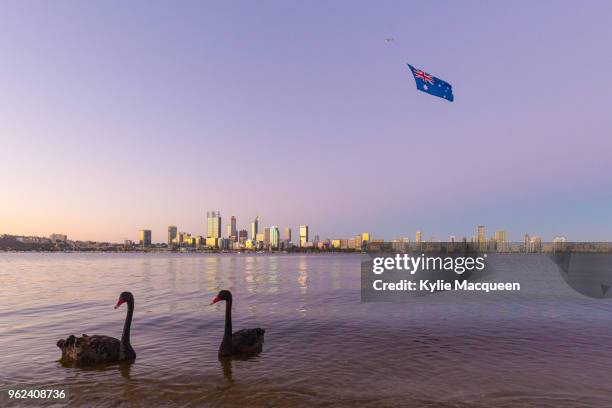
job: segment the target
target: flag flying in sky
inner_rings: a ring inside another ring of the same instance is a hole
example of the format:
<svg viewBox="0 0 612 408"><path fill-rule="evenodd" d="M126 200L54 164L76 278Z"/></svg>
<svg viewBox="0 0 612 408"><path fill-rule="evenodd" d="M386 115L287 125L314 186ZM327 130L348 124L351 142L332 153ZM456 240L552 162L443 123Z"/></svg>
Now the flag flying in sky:
<svg viewBox="0 0 612 408"><path fill-rule="evenodd" d="M425 72L416 68L409 64L407 64L415 78L417 89L432 95L440 97L452 102L454 98L452 91L452 86L448 83Z"/></svg>

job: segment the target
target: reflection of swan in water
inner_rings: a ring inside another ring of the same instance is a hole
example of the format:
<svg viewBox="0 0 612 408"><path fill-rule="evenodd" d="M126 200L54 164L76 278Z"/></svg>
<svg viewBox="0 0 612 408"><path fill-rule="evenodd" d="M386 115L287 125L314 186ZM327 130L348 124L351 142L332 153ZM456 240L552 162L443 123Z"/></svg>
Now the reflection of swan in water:
<svg viewBox="0 0 612 408"><path fill-rule="evenodd" d="M130 373L132 365L133 365L133 361L122 361L120 364L119 368L121 375L124 379L129 380L131 379Z"/></svg>
<svg viewBox="0 0 612 408"><path fill-rule="evenodd" d="M232 295L230 291L226 290L221 290L211 303L211 305L223 300L226 301L225 326L223 339L219 351L219 358L238 356L247 356L256 354L262 351L265 330L260 328L250 329L243 329L236 332L232 333L232 320L231 316L232 300Z"/></svg>
<svg viewBox="0 0 612 408"><path fill-rule="evenodd" d="M88 365L80 366L79 369L90 372L101 373L119 373L123 378L127 380L131 380L131 369L135 361L120 361L117 365L117 362L111 363L104 363L92 365ZM64 367L68 368L72 368L76 365L69 363L60 360L59 363Z"/></svg>
<svg viewBox="0 0 612 408"><path fill-rule="evenodd" d="M232 372L232 363L231 359L230 359L224 358L226 359L220 359L221 367L222 365L223 374L226 379L230 384L234 383Z"/></svg>

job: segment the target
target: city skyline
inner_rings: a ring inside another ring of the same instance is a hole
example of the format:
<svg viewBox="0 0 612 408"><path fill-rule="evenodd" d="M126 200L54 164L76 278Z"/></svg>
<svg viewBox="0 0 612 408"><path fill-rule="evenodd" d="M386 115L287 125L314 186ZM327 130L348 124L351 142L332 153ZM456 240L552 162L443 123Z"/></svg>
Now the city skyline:
<svg viewBox="0 0 612 408"><path fill-rule="evenodd" d="M367 229L373 236L396 237L424 230L424 239L471 231L478 224L502 226L509 238L520 239L527 230L548 237L565 235L581 241L612 241L612 163L609 159L612 97L612 61L607 40L612 37L611 2L569 3L486 3L473 1L419 4L418 12L410 2L254 3L243 1L224 3L186 1L170 8L162 3L138 2L109 2L3 3L0 15L0 51L12 58L0 67L3 100L0 104L0 172L5 175L0 210L0 233L47 236L58 231L76 239L118 242L135 238L135 232L146 227L159 242L171 224L185 231L201 232L202 209L217 208L238 218L241 228L251 232L249 221L259 214L265 225L292 226L295 240L303 223L321 236L348 236ZM451 82L456 99L452 104L417 92L406 62Z"/></svg>
<svg viewBox="0 0 612 408"><path fill-rule="evenodd" d="M305 237L311 236L311 224L282 225L274 224L261 224L261 218L257 215L253 221L243 224L237 222L237 217L232 214L225 226L227 227L224 233L222 227L224 222L219 211L206 212L200 228L182 228L176 224L166 225L162 231L149 227L139 227L136 233L114 240L98 240L85 237L74 238L75 240L118 243L126 241L140 241L142 232L147 231L154 237L166 237L162 239L151 239L153 243L167 242L183 233L206 238L228 238L230 229L236 232L236 238L239 232L245 231L249 239L254 239L253 231L259 232L267 228L275 227L279 229L279 239L287 237L289 242L293 242L292 237L292 230L298 231L297 242L301 240L301 229L305 226ZM509 234L507 229L497 229L487 236L484 231L485 225L477 225L475 233L471 234L465 231L460 233L454 232L438 233L426 231L422 229L416 229L412 231L406 231L390 236L385 236L381 234L371 234L378 238L387 241L409 237L414 242L440 241L444 242L446 237L450 241L463 238L472 239L479 243L483 238L486 242L491 238L503 237L505 242L521 242L526 234L529 235L535 232L537 237L548 236L547 234L540 234L534 227L515 234ZM28 233L0 231L0 235L51 237L55 235L74 236L65 231L59 232L53 229L53 232L43 233ZM343 234L336 233L326 234L316 233L317 237L323 235L327 239L333 239L341 237L352 236L353 233ZM583 240L575 239L576 242L603 242L607 240ZM551 237L567 236L562 232L551 234ZM375 229L367 227L363 229L367 231L368 237ZM214 225L209 224L209 219L214 219ZM258 226L254 231L254 224ZM213 236L209 235L214 231Z"/></svg>
<svg viewBox="0 0 612 408"><path fill-rule="evenodd" d="M202 229L197 229L198 232L180 228L176 225L168 225L165 229L166 235L164 240L153 240L153 229L145 227L138 230L136 239L127 238L117 241L108 240L98 241L87 239L74 239L78 241L107 242L117 244L121 242L135 242L145 245L167 243L182 244L184 237L195 240L202 239L202 245L216 246L219 239L228 239L236 242L245 240L270 242L270 229L275 229L275 243L282 241L293 243L292 236L292 226L279 227L278 225L265 226L258 215L242 229L235 215L227 216L226 232L223 233L223 218L218 210L205 212ZM367 232L357 232L363 241L372 240L390 242L396 241L413 242L458 242L462 240L485 245L492 240L501 243L528 241L533 238L540 242L553 242L560 239L566 242L567 236L563 234L557 234L549 240L543 239L541 234L533 234L534 230L521 233L520 237L513 237L509 239L507 230L497 228L492 231L487 231L486 225L478 224L474 229L473 234L465 233L448 233L444 235L428 234L422 230L414 230L410 239L410 232L396 235L392 237L384 236L377 236L372 238L370 230L366 228ZM309 242L314 242L310 238L315 237L314 241L319 241L320 234L312 234L310 226L302 223L297 229L296 245L300 247ZM38 235L32 234L11 234L0 231L0 235L47 237L52 240L60 239L66 241L69 234L56 232L49 234ZM332 234L324 237L321 241L345 240L347 235ZM599 242L594 240L581 242ZM572 240L577 243L581 240Z"/></svg>
<svg viewBox="0 0 612 408"><path fill-rule="evenodd" d="M277 242L284 241L293 243L291 231L292 227L282 227L283 232L281 236L281 227L274 225L263 227L263 233L258 232L261 228L259 215L251 223L251 233L250 239L247 229L239 229L237 219L234 215L230 216L230 221L225 235L221 234L223 219L219 211L206 212L206 219L204 229L205 233L200 234L189 231L180 231L176 225L167 226L167 238L165 242L169 245L173 243L182 243L181 234L185 234L193 238L212 239L228 239L232 241L239 241L241 237L245 240L258 240L258 236L263 237L265 242ZM517 242L535 240L541 242L554 242L558 240L568 241L566 235L557 235L549 240L543 239L541 235L533 231L527 232L514 239L508 239L507 230L497 228L489 232L485 225L480 224L476 226L473 234L466 233L458 234L451 233L442 238L435 235L423 235L423 230L415 230L413 239L407 234L402 234L392 237L372 237L369 231L356 233L364 241L375 240L389 242L395 241L416 242L454 242L467 241L485 245L491 241L499 243ZM308 238L314 237L308 225L299 225L298 229L297 246L302 246L307 242L314 242ZM138 242L143 243L143 234L148 235L148 243L163 243L163 240L159 241L152 240L152 231L148 229L140 229L138 233ZM346 239L347 237L336 234L329 236L325 236L322 240L331 240ZM67 234L54 233L49 236L52 240L56 236L64 237L66 241ZM276 238L272 241L270 237L270 232L274 232ZM245 233L243 237L238 236L238 230ZM320 236L316 233L314 241L318 241ZM130 238L123 241L131 241Z"/></svg>
<svg viewBox="0 0 612 408"><path fill-rule="evenodd" d="M308 226L302 225L300 229L300 241L296 244L292 243L288 233L281 239L279 226L265 227L263 233L257 233L255 239L249 240L247 230L240 230L239 235L219 238L198 236L194 236L187 232L177 232L177 226L168 226L168 243L157 243L152 241L151 230L139 230L137 241L127 240L122 243L116 243L70 240L66 234L53 234L48 237L20 236L0 234L0 251L69 252L73 251L122 252L148 252L152 251L193 252L229 251L238 252L278 252L353 252L390 250L402 252L411 250L422 251L454 251L474 250L483 252L514 253L588 252L611 252L611 242L572 242L562 235L549 240L543 240L541 236L525 234L522 241L508 241L506 231L498 229L486 240L485 226L479 225L471 239L464 236L459 240L452 234L447 241L437 239L421 240L422 231L416 231L414 241L407 237L400 237L390 240L371 237L369 232L359 233L350 238L321 238L315 234L313 241L307 241L309 232ZM207 221L208 226L217 222L208 216Z"/></svg>
<svg viewBox="0 0 612 408"><path fill-rule="evenodd" d="M451 247L457 244L473 244L483 251L492 249L497 252L508 252L512 246L515 251L517 242L527 252L540 252L545 244L552 244L554 248L571 241L566 236L560 235L548 240L537 234L525 233L521 241L508 239L507 231L502 229L487 230L485 225L476 225L473 235L465 234L459 238L455 235L449 235L447 240L432 235L424 239L422 230L415 230L413 239L405 235L392 238L384 237L372 237L369 231L358 233L349 238L336 235L320 239L320 234L313 234L308 225L300 225L298 229L299 233L296 244L292 240L291 227L285 227L282 237L278 225L261 228L259 215L255 217L251 223L251 239L246 229L238 230L237 219L234 215L230 216L225 235L221 234L223 222L221 211L206 211L204 229L206 233L202 235L188 231L180 231L176 225L167 226L167 241L155 242L152 238L152 231L148 229L139 229L137 241L126 239L123 243L123 249L130 249L136 245L141 248L161 247L170 249L225 250L291 250L295 248L302 249L335 250L359 250L369 244L378 245L385 242L402 245L407 244L436 243L447 242ZM67 234L54 233L47 237L37 237L11 236L19 242L33 244L79 242L68 238ZM86 241L94 244L94 249L105 242ZM91 245L84 245L85 250L91 249ZM116 246L120 243L109 243ZM0 233L0 238L6 236Z"/></svg>

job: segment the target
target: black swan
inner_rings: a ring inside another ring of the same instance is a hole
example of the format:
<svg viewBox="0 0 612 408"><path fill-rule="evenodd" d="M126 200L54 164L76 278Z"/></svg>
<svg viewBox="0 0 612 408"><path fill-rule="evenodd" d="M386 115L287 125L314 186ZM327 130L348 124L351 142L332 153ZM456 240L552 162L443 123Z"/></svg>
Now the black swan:
<svg viewBox="0 0 612 408"><path fill-rule="evenodd" d="M232 334L232 321L231 317L232 299L232 295L230 291L226 290L221 290L216 297L212 300L211 305L223 300L226 301L225 326L223 339L219 351L219 357L246 356L256 354L262 351L265 330L260 328L250 329L242 329Z"/></svg>
<svg viewBox="0 0 612 408"><path fill-rule="evenodd" d="M136 354L130 343L130 330L134 307L134 296L129 292L122 292L114 309L127 302L128 308L121 340L106 336L100 335L89 336L85 334L81 337L69 336L66 340L62 339L57 342L57 346L62 350L61 362L69 364L84 365L103 363L110 363L127 360L135 360Z"/></svg>

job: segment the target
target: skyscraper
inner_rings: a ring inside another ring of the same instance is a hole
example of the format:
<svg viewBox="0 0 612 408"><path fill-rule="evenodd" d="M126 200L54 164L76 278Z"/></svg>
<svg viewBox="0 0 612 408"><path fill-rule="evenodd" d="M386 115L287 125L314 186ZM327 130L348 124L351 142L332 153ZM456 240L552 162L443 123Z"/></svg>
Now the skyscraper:
<svg viewBox="0 0 612 408"><path fill-rule="evenodd" d="M506 231L502 230L499 230L495 232L494 238L496 246L498 252L506 252L508 248L507 241L507 235Z"/></svg>
<svg viewBox="0 0 612 408"><path fill-rule="evenodd" d="M269 235L270 245L271 247L276 249L279 248L279 244L280 236L279 228L276 226L271 226L270 229Z"/></svg>
<svg viewBox="0 0 612 408"><path fill-rule="evenodd" d="M300 247L304 247L306 246L306 242L308 242L309 231L309 227L306 225L301 225L299 228L299 241Z"/></svg>
<svg viewBox="0 0 612 408"><path fill-rule="evenodd" d="M207 238L212 238L216 239L221 238L221 230L222 224L220 212L211 211L213 212L207 212Z"/></svg>
<svg viewBox="0 0 612 408"><path fill-rule="evenodd" d="M365 232L363 233L362 234L362 243L367 244L370 240L370 234L369 232Z"/></svg>
<svg viewBox="0 0 612 408"><path fill-rule="evenodd" d="M485 242L486 240L486 233L485 226L481 225L480 224L477 228L477 235L476 233L477 238L477 242Z"/></svg>
<svg viewBox="0 0 612 408"><path fill-rule="evenodd" d="M173 244L175 239L177 238L177 231L178 231L176 226L169 226L168 229L168 242L167 242L169 246Z"/></svg>
<svg viewBox="0 0 612 408"><path fill-rule="evenodd" d="M251 224L251 239L254 241L256 241L258 232L259 232L258 227L259 220L257 216Z"/></svg>
<svg viewBox="0 0 612 408"><path fill-rule="evenodd" d="M152 235L151 230L148 230L144 229L139 231L139 242L141 246L145 246L146 247L151 246L152 239Z"/></svg>
<svg viewBox="0 0 612 408"><path fill-rule="evenodd" d="M362 249L363 245L362 236L361 234L357 234L355 238L355 247L358 249Z"/></svg>
<svg viewBox="0 0 612 408"><path fill-rule="evenodd" d="M271 241L270 236L270 234L271 228L267 227L265 228L264 229L264 244L267 248L269 246Z"/></svg>
<svg viewBox="0 0 612 408"><path fill-rule="evenodd" d="M483 250L485 249L487 244L485 227L484 225L480 225L477 227L476 238L478 244L479 250Z"/></svg>
<svg viewBox="0 0 612 408"><path fill-rule="evenodd" d="M284 229L284 233L283 240L288 241L286 242L291 242L292 236L291 238L292 232L291 228L288 228L288 227Z"/></svg>
<svg viewBox="0 0 612 408"><path fill-rule="evenodd" d="M421 243L422 241L422 232L420 231L416 231L415 240L416 243Z"/></svg>
<svg viewBox="0 0 612 408"><path fill-rule="evenodd" d="M233 240L237 240L237 236L236 217L231 215L230 222L228 238L232 239Z"/></svg>

